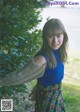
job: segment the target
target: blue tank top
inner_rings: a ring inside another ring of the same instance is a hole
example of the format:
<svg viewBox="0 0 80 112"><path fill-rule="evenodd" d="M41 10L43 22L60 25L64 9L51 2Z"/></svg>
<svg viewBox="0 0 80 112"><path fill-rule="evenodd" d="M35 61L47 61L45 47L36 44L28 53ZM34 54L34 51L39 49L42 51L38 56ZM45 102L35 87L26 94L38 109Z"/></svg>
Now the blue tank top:
<svg viewBox="0 0 80 112"><path fill-rule="evenodd" d="M60 50L53 50L53 53L55 57L57 65L56 63L56 67L52 68L50 68L47 66L44 73L42 77L38 78L38 80L39 84L45 87L47 87L47 86L59 83L62 81L64 74L64 64L61 62L60 57ZM47 62L47 55L43 52L41 53L40 54L41 56L42 54L45 58ZM39 54L38 54L38 55L39 55Z"/></svg>

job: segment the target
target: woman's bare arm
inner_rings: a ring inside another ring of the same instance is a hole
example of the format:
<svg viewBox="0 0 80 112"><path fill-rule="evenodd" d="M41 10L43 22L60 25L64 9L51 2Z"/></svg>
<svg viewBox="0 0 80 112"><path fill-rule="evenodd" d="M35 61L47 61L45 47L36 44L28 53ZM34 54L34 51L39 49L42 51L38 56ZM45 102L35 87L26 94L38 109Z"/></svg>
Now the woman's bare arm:
<svg viewBox="0 0 80 112"><path fill-rule="evenodd" d="M0 78L0 86L7 86L16 85L27 82L40 77L43 76L45 69L46 65L46 61L44 57L40 55L41 56L37 56L30 61L28 65L26 65L18 70L15 71L10 73L5 77L4 78Z"/></svg>

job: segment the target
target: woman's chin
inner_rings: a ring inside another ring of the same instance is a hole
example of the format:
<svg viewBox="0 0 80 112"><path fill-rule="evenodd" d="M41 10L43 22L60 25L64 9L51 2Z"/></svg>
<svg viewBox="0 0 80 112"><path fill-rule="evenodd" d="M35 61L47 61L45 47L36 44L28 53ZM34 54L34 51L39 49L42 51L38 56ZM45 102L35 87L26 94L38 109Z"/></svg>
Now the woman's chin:
<svg viewBox="0 0 80 112"><path fill-rule="evenodd" d="M52 47L53 50L58 50L60 48L58 47Z"/></svg>

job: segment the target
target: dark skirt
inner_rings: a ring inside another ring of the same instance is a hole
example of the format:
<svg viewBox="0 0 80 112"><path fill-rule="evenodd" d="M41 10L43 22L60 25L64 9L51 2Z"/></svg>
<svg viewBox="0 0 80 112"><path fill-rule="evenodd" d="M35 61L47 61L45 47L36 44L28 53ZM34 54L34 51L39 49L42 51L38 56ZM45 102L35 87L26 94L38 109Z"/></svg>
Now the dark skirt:
<svg viewBox="0 0 80 112"><path fill-rule="evenodd" d="M37 89L38 87L36 97L35 112L65 112L64 103L64 102L61 90L61 83L57 84L56 84L52 86L49 86L45 88L42 86L38 84L37 85Z"/></svg>

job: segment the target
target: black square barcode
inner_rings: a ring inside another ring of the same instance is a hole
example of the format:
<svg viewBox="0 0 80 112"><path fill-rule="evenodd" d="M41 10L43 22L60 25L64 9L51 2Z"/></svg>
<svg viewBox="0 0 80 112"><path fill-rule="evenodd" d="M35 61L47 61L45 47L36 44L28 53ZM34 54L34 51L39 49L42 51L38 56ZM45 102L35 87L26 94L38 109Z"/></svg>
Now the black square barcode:
<svg viewBox="0 0 80 112"><path fill-rule="evenodd" d="M13 100L11 99L1 99L1 111L13 111Z"/></svg>

